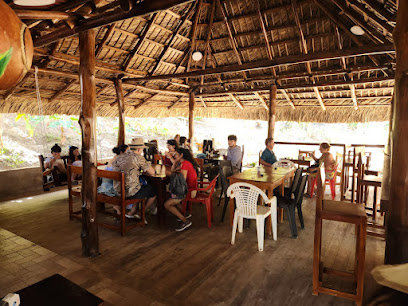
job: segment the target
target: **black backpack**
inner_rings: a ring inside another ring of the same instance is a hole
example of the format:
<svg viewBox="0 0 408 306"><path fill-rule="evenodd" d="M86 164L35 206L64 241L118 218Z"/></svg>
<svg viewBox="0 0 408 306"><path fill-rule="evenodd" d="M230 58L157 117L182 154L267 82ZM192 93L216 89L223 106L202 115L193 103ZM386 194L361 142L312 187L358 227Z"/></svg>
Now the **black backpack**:
<svg viewBox="0 0 408 306"><path fill-rule="evenodd" d="M181 173L172 173L170 177L170 181L169 190L171 194L176 196L177 199L183 199L187 194L188 190L188 186L186 181L184 177Z"/></svg>

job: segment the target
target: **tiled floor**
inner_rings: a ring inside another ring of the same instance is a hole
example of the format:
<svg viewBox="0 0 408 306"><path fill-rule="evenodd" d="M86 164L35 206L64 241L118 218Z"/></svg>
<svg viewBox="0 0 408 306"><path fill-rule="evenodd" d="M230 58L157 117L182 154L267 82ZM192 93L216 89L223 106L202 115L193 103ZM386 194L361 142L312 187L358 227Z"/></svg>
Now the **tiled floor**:
<svg viewBox="0 0 408 306"><path fill-rule="evenodd" d="M8 293L15 292L50 276L57 273L63 276L104 300L104 305L136 305L137 301L141 302L145 305L161 305L161 304L146 297L129 288L115 285L111 279L104 276L100 273L76 263L69 259L59 255L32 242L16 235L0 227L0 297L4 296Z"/></svg>

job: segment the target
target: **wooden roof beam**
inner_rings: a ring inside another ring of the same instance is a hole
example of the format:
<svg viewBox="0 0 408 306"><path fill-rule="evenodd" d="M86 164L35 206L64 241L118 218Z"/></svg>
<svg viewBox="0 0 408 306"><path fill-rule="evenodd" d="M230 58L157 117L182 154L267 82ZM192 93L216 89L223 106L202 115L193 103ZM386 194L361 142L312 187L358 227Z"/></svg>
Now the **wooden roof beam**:
<svg viewBox="0 0 408 306"><path fill-rule="evenodd" d="M188 53L187 66L186 70L188 73L191 69L192 54L195 49L196 43L197 30L197 26L201 10L203 1L201 0L199 0L197 6L196 12L195 12L193 24L191 32L191 41L190 50ZM188 79L187 77L186 82L188 85Z"/></svg>
<svg viewBox="0 0 408 306"><path fill-rule="evenodd" d="M321 51L307 54L291 55L283 57L275 58L272 60L264 60L245 63L241 65L237 64L232 65L220 66L216 68L209 68L202 70L181 73L150 76L124 79L124 82L128 83L135 82L141 82L153 80L166 80L174 78L184 78L210 75L214 75L222 73L228 73L264 69L284 65L303 64L301 63L323 60L337 59L342 57L365 56L377 54L391 53L395 53L395 49L393 43L383 44L365 45L360 47L340 50Z"/></svg>
<svg viewBox="0 0 408 306"><path fill-rule="evenodd" d="M104 36L98 45L97 45L95 53L95 57L97 58L105 45L105 44L109 38L110 38L113 33L115 29L115 24L110 24L112 25L107 26L107 29L104 35Z"/></svg>
<svg viewBox="0 0 408 306"><path fill-rule="evenodd" d="M364 3L375 11L380 15L386 20L389 22L396 22L396 15L393 14L387 10L376 1L374 0L362 0L363 4Z"/></svg>
<svg viewBox="0 0 408 306"><path fill-rule="evenodd" d="M394 79L394 75L386 76L370 78L354 80L352 81L348 80L324 81L313 83L308 83L286 84L278 87L278 89L288 89L309 88L331 86L337 86L355 84L369 83L383 81L390 81ZM261 92L268 91L270 86L263 86L259 87L240 89L233 89L225 91L216 91L200 93L196 93L196 96L200 96L205 97L221 95L232 94L252 93L257 92ZM371 90L376 88L368 88L365 90ZM298 94L303 94L305 92L301 92ZM378 90L383 89L381 88L377 88ZM298 93L290 93L292 94L296 94Z"/></svg>
<svg viewBox="0 0 408 306"><path fill-rule="evenodd" d="M263 107L267 110L269 111L269 108L264 98L257 92L254 93L254 94L261 103L262 107ZM202 98L201 96L200 98Z"/></svg>
<svg viewBox="0 0 408 306"><path fill-rule="evenodd" d="M387 23L387 22L380 18L374 13L370 10L366 8L368 7L355 0L348 0L348 2L358 10L363 16L365 15L368 17L380 27L391 35L394 29L394 27Z"/></svg>
<svg viewBox="0 0 408 306"><path fill-rule="evenodd" d="M286 91L285 90L281 90L282 93L289 104L292 108L293 109L295 109L294 103L293 102Z"/></svg>
<svg viewBox="0 0 408 306"><path fill-rule="evenodd" d="M72 80L70 81L60 90L55 93L48 101L51 102L58 98L61 95L68 90L71 86L72 85L78 81L76 80Z"/></svg>
<svg viewBox="0 0 408 306"><path fill-rule="evenodd" d="M337 14L335 14L329 10L327 4L326 4L321 0L314 0L315 2L319 7L333 22L335 24L344 31L344 32L353 42L357 44L357 46L363 46L364 44L353 34L351 32L347 26L338 18ZM369 56L372 61L377 65L381 64L380 63L378 59L374 56Z"/></svg>
<svg viewBox="0 0 408 306"><path fill-rule="evenodd" d="M155 13L152 17L145 25L141 32L141 34L138 41L135 46L129 54L125 60L123 65L122 66L122 70L125 71L129 68L130 64L133 60L136 54L137 54L145 39L152 26L156 20L158 16L158 13Z"/></svg>
<svg viewBox="0 0 408 306"><path fill-rule="evenodd" d="M176 106L177 103L181 102L181 100L185 97L179 97L178 99L169 106L168 107L169 110L175 106Z"/></svg>
<svg viewBox="0 0 408 306"><path fill-rule="evenodd" d="M375 43L383 43L387 40L383 37L380 37L374 28L370 27L369 26L355 11L348 8L347 5L339 0L332 0L344 13L351 21L363 28L369 38Z"/></svg>
<svg viewBox="0 0 408 306"><path fill-rule="evenodd" d="M210 45L211 35L212 31L215 12L216 2L216 0L212 0L212 3L210 17L209 23L207 36L204 51L204 55L203 60L202 69L205 69L206 68L207 60L210 50L209 51ZM204 76L201 76L200 84L203 85L204 83Z"/></svg>
<svg viewBox="0 0 408 306"><path fill-rule="evenodd" d="M163 0L159 1L143 1L134 5L133 9L127 12L123 12L120 8L113 11L90 18L83 21L71 28L67 28L57 29L51 33L40 37L34 41L34 46L39 47L76 34L80 32L110 24L122 20L138 16L147 15L157 11L169 9L171 7L186 3L192 2L194 0Z"/></svg>
<svg viewBox="0 0 408 306"><path fill-rule="evenodd" d="M363 66L351 66L339 68L329 68L325 70L316 70L312 71L312 75L307 72L292 72L280 74L276 77L272 75L253 77L245 80L245 83L272 81L302 78L313 76L317 77L320 76L326 76L343 74L343 75L347 74L351 75L357 73L379 70L383 71L389 69L391 66L384 66L367 65ZM242 83L244 80L243 78L233 78L229 79L226 79L221 82L217 80L218 81L209 81L204 85L200 85L196 82L192 83L197 89L205 88L212 85L218 85L229 84Z"/></svg>
<svg viewBox="0 0 408 306"><path fill-rule="evenodd" d="M243 106L241 102L231 93L228 93L228 95L235 104L242 110L243 110Z"/></svg>
<svg viewBox="0 0 408 306"><path fill-rule="evenodd" d="M28 72L23 78L22 80L12 87L6 91L6 92L3 96L3 100L6 102L15 92L18 87L19 86L23 85L27 79L33 75L33 73L32 72Z"/></svg>
<svg viewBox="0 0 408 306"><path fill-rule="evenodd" d="M308 54L308 50L306 41L303 32L300 22L300 20L297 11L297 4L296 0L292 0L291 2L292 6L292 10L298 30L299 34L300 41L302 49L302 52L307 55ZM321 106L323 110L327 110L326 109L324 105L323 100L321 96L317 87L313 87L314 91ZM305 64L308 72L310 74L312 73L311 68L310 62L306 62ZM313 76L311 76L311 81L315 83L315 80Z"/></svg>
<svg viewBox="0 0 408 306"><path fill-rule="evenodd" d="M189 10L181 20L180 20L172 34L169 41L165 44L165 46L159 56L157 61L155 65L151 71L150 75L153 75L159 66L170 47L175 40L177 38L186 22L190 17L190 15L193 10L195 6L193 5L192 5Z"/></svg>

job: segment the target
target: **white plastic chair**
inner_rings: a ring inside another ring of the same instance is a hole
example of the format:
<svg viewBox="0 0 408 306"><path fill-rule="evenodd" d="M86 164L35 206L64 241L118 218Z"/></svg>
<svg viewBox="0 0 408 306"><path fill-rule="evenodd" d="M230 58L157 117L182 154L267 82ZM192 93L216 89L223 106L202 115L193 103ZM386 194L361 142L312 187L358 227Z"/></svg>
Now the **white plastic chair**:
<svg viewBox="0 0 408 306"><path fill-rule="evenodd" d="M244 182L239 182L230 185L227 191L227 196L236 199L236 207L233 224L231 244L235 244L235 238L237 227L239 232L242 233L243 229L243 218L256 220L258 243L258 247L259 251L263 251L264 241L264 227L265 219L271 214L272 224L273 239L277 241L277 199L274 195L270 200L262 190L255 186ZM263 199L262 205L257 205L259 196ZM263 205L271 203L271 207L265 206Z"/></svg>
<svg viewBox="0 0 408 306"><path fill-rule="evenodd" d="M296 168L295 162L294 164L291 160L282 159L278 161L273 164L274 169L275 168L279 167L284 168Z"/></svg>

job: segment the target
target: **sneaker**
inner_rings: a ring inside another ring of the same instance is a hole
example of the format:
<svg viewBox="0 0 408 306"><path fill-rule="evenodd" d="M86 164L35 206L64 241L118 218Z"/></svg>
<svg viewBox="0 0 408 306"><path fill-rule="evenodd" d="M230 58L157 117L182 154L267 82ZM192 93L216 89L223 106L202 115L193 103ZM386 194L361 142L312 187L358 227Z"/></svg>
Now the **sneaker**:
<svg viewBox="0 0 408 306"><path fill-rule="evenodd" d="M131 219L136 219L140 220L142 218L137 214L132 215L126 214L125 213L125 217Z"/></svg>
<svg viewBox="0 0 408 306"><path fill-rule="evenodd" d="M192 222L188 220L187 221L183 223L176 229L175 230L179 232L183 231L184 230L192 225Z"/></svg>
<svg viewBox="0 0 408 306"><path fill-rule="evenodd" d="M146 225L148 225L148 222L145 218L144 223Z"/></svg>
<svg viewBox="0 0 408 306"><path fill-rule="evenodd" d="M187 214L185 217L187 219L191 218L192 216L192 214L188 213ZM176 219L180 222L183 220L180 219Z"/></svg>
<svg viewBox="0 0 408 306"><path fill-rule="evenodd" d="M151 209L147 212L151 215L157 215L157 207L155 207Z"/></svg>

